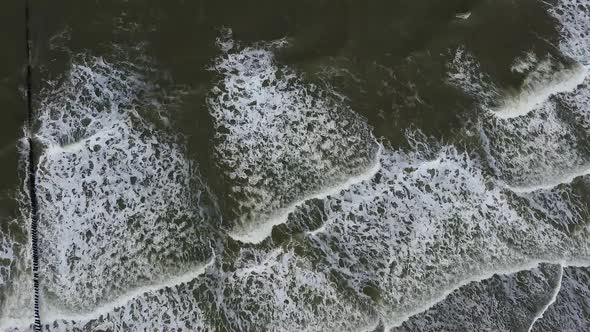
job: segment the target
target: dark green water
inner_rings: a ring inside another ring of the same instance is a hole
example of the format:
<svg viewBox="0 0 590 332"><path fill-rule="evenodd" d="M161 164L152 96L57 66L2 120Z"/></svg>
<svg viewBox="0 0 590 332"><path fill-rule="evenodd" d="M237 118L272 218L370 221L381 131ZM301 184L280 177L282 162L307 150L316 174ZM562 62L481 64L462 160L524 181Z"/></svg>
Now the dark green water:
<svg viewBox="0 0 590 332"><path fill-rule="evenodd" d="M35 1L30 1L31 53L35 159L39 213L41 320L46 331L521 331L586 330L589 326L588 288L590 183L590 73L590 5L586 0L522 1L360 1L348 0L296 1ZM27 146L19 145L26 119L24 4L6 4L2 33L5 49L0 66L0 104L4 111L0 141L3 170L0 197L0 328L10 331L32 330L32 300L29 203L24 187Z"/></svg>

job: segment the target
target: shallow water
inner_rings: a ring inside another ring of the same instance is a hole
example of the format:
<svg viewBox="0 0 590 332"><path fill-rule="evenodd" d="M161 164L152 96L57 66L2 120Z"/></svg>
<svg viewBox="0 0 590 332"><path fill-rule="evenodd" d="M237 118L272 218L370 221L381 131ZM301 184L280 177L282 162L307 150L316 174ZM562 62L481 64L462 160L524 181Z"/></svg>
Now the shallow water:
<svg viewBox="0 0 590 332"><path fill-rule="evenodd" d="M292 1L131 1L123 2L31 1L33 145L36 158L29 160L25 136L24 57L6 55L1 68L0 104L7 110L1 136L4 173L0 209L0 331L33 330L30 230L26 164L34 162L39 210L40 315L43 331L457 331L469 330L514 331L587 330L590 321L587 282L590 263L590 42L590 4L586 0L524 1ZM24 51L24 37L9 27L21 25L23 6L13 5L14 17L4 23L5 44Z"/></svg>

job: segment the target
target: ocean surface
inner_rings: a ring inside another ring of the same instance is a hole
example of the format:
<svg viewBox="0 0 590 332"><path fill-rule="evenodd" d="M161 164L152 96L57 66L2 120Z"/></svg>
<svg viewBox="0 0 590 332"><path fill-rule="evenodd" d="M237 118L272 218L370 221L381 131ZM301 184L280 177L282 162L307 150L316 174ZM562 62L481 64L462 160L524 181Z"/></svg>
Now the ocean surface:
<svg viewBox="0 0 590 332"><path fill-rule="evenodd" d="M377 0L65 1L29 0L30 19L25 20L25 1L3 2L0 35L5 48L0 63L0 166L0 331L443 331L590 331L590 0ZM28 25L30 58L26 57ZM33 281L33 271L38 272L38 288ZM33 123L26 124L29 107Z"/></svg>

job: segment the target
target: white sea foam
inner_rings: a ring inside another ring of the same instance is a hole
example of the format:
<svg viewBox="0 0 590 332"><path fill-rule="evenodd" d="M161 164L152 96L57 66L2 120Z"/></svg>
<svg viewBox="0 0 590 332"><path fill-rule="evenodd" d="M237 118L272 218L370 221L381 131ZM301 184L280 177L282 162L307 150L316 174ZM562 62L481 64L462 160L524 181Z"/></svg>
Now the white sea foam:
<svg viewBox="0 0 590 332"><path fill-rule="evenodd" d="M328 330L353 331L372 325L377 319L375 313L367 312L368 307L341 294L324 274L313 271L309 261L296 255L292 252L279 249L265 251L245 248L240 250L239 257L231 263L231 269L223 272L211 268L208 273L188 283L163 288L126 299L126 304L114 311L111 304L108 309L78 317L74 315L56 316L60 320L50 323L49 319L43 319L51 327L49 331L69 331L76 327L90 330L98 328L116 329L123 328L134 331L173 328L187 329L199 331L209 331L220 324L231 330L249 330L323 331Z"/></svg>
<svg viewBox="0 0 590 332"><path fill-rule="evenodd" d="M532 186L512 186L508 185L507 188L514 192L519 193L528 193L536 191L545 190L550 190L560 185L564 184L568 184L572 183L575 179L589 175L590 175L590 167L582 167L570 173L560 174L555 177L547 179L544 183L539 184Z"/></svg>
<svg viewBox="0 0 590 332"><path fill-rule="evenodd" d="M0 232L0 261L9 262L9 265L0 265L0 290L9 282L11 270L10 272L10 264L14 260L13 245L13 240L4 233Z"/></svg>
<svg viewBox="0 0 590 332"><path fill-rule="evenodd" d="M249 331L260 330L283 331L357 331L374 325L378 318L377 313L371 310L367 303L347 296L337 289L337 285L326 274L316 271L310 261L291 252L280 249L268 251L244 248L240 252L240 256L229 271L211 282L216 290L214 300L215 305L228 320L228 330Z"/></svg>
<svg viewBox="0 0 590 332"><path fill-rule="evenodd" d="M460 330L470 331L474 330L497 331L520 331L528 328L538 313L540 304L550 303L556 287L560 284L561 266L542 263L535 267L511 273L512 269L518 270L516 266L497 273L481 280L472 281L454 290L446 297L439 302L434 303L424 311L410 317L402 323L392 328L390 332L401 332L418 331L422 332Z"/></svg>
<svg viewBox="0 0 590 332"><path fill-rule="evenodd" d="M460 13L455 15L455 17L460 19L465 20L469 19L471 15L471 12L466 12L464 13Z"/></svg>
<svg viewBox="0 0 590 332"><path fill-rule="evenodd" d="M294 212L299 207L310 200L319 199L323 199L329 196L337 194L341 191L347 189L354 184L370 180L379 170L381 166L380 162L382 147L380 144L379 150L372 165L365 171L357 175L353 175L341 183L337 183L330 187L324 188L320 191L311 194L294 203L287 207L273 213L268 220L256 224L249 227L245 226L239 228L237 233L228 233L233 239L247 243L259 243L271 235L272 229L274 226L282 224L286 222L290 214ZM321 230L317 230L311 233L316 233Z"/></svg>
<svg viewBox="0 0 590 332"><path fill-rule="evenodd" d="M12 239L8 239L6 243L19 252L5 258L11 262L6 268L6 270L2 269L4 284L0 285L0 290L3 298L0 309L0 331L25 330L29 328L33 321L33 294L32 279L30 273L30 265L31 257L28 243L20 245ZM28 220L24 218L22 221Z"/></svg>
<svg viewBox="0 0 590 332"><path fill-rule="evenodd" d="M166 329L186 331L210 331L214 328L207 323L207 318L200 308L203 302L192 292L196 291L190 285L192 281L188 283L182 283L175 286L169 286L143 293L130 299L119 307L94 312L79 316L69 314L62 316L58 316L59 320L51 321L43 319L47 331L97 330L120 331L154 331Z"/></svg>
<svg viewBox="0 0 590 332"><path fill-rule="evenodd" d="M110 302L102 305L87 312L77 312L61 311L54 308L45 308L41 313L42 323L52 327L46 329L50 331L69 331L73 326L81 327L87 324L96 328L102 327L119 328L134 326L136 331L142 327L150 329L162 327L161 322L152 322L157 316L157 312L161 309L165 312L169 309L155 304L149 305L150 297L159 298L164 302L168 296L161 295L167 289L176 289L192 281L201 275L215 263L213 258L203 266L197 267L180 275L172 276L157 283L140 287L127 292ZM0 331L25 331L31 329L33 319L7 319L0 322ZM137 313L133 308L133 304L146 304L146 309L141 313ZM190 326L196 328L199 324L200 320L190 320ZM133 319L133 315L142 317L144 320ZM194 307L189 309L195 311L199 309ZM118 324L117 318L121 320ZM169 296L175 297L172 293Z"/></svg>
<svg viewBox="0 0 590 332"><path fill-rule="evenodd" d="M0 331L5 332L18 332L33 331L33 319L31 314L31 319L23 318L3 318L0 322ZM29 310L33 309L28 308Z"/></svg>
<svg viewBox="0 0 590 332"><path fill-rule="evenodd" d="M528 212L520 214L512 206L502 188L490 185L479 169L477 161L451 147L444 146L437 150L409 154L383 150L379 174L369 181L358 183L324 200L327 211L323 233L307 234L312 248L320 249L309 260L282 249L264 250L244 247L232 266L195 282L193 288L206 291L206 304L195 298L194 292L184 291L178 301L197 301L199 308L211 306L224 317L231 328L238 330L253 330L274 327L281 330L305 330L312 331L331 330L354 331L372 326L381 318L389 328L438 303L454 290L470 282L486 279L495 274L507 274L534 268L541 262L590 265L590 254L583 236L570 238ZM346 285L358 293L356 297L344 296L341 289L328 279L328 274L347 281ZM376 304L362 292L368 284L378 289L380 301ZM125 312L134 312L132 307L126 305ZM150 312L157 309L149 306Z"/></svg>
<svg viewBox="0 0 590 332"><path fill-rule="evenodd" d="M587 42L590 37L590 5L584 0L560 0L550 6L549 13L556 18L560 27L560 33L559 48L563 53L580 63L586 65L590 65L590 43Z"/></svg>
<svg viewBox="0 0 590 332"><path fill-rule="evenodd" d="M307 84L294 69L275 63L273 52L276 43L259 44L254 47L238 47L231 43L220 41L220 48L232 51L225 53L214 62L213 69L221 75L220 82L213 88L209 102L210 111L217 131L215 148L219 166L233 186L229 196L238 219L231 233L234 238L247 242L259 242L270 235L273 226L284 222L290 212L304 201L316 197L322 197L348 184L349 180L358 177L360 181L371 171L379 148L364 119L353 113L336 93L312 84Z"/></svg>
<svg viewBox="0 0 590 332"><path fill-rule="evenodd" d="M525 55L516 59L515 60L511 68L511 71L516 73L525 74L529 72L533 69L534 69L535 64L539 62L538 61L537 55L533 52L527 52Z"/></svg>
<svg viewBox="0 0 590 332"><path fill-rule="evenodd" d="M28 175L29 149L29 131L24 128L22 138L18 140L17 149L19 156L19 170L18 175L21 180L18 188L13 198L17 202L18 212L13 216L3 216L8 219L0 220L9 226L9 233L0 233L0 258L4 260L0 270L0 331L8 330L12 324L16 324L23 328L33 321L33 284L30 272L31 270L32 257L30 241L30 202L28 189L29 173ZM23 237L17 240L16 236Z"/></svg>
<svg viewBox="0 0 590 332"><path fill-rule="evenodd" d="M545 304L541 310L539 312L534 318L528 330L528 332L532 331L536 321L543 317L544 314L547 309L555 302L559 292L561 288L561 285L563 277L563 266L560 266L558 281L551 298L549 302Z"/></svg>
<svg viewBox="0 0 590 332"><path fill-rule="evenodd" d="M586 133L590 128L589 50L587 41L590 31L590 16L587 5L575 0L563 0L547 6L551 15L555 17L560 31L559 48L563 54L573 59L576 63L569 67L560 64L550 57L541 58L530 51L515 61L512 71L526 75L520 90L511 97L502 96L486 74L482 73L477 60L461 47L450 66L450 81L478 99L482 110L480 134L488 154L489 165L503 181L507 182L511 188L519 192L549 189L554 186L571 181L576 177L584 175L590 163Z"/></svg>
<svg viewBox="0 0 590 332"><path fill-rule="evenodd" d="M544 77L538 74L528 76L523 85L520 92L513 96L507 98L502 101L502 105L492 113L502 119L508 119L522 116L527 114L539 107L554 95L575 90L580 85L584 82L589 73L588 67L578 65L571 69L564 69L560 71L552 73L551 77ZM544 67L549 65L541 64ZM543 72L547 69L543 67Z"/></svg>
<svg viewBox="0 0 590 332"><path fill-rule="evenodd" d="M408 317L435 304L459 286L500 273L533 268L540 262L588 265L587 226L575 234L567 234L549 224L561 214L538 213L513 197L509 189L487 177L477 159L446 145L421 154L378 150L366 125L327 92L302 82L292 69L276 66L268 46L235 50L233 42L221 45L225 53L214 66L223 77L209 103L218 133L216 151L222 171L236 186L237 213L245 224L262 220L287 207L297 211L303 199L375 166L376 173L322 196L326 215L319 230L307 232L305 238L313 254L305 258L288 249L263 250L244 247L230 268L217 271L189 283L183 277L179 285L151 290L147 293L123 292L126 303L114 311L96 309L101 317L86 323L59 321L55 330L82 328L153 330L164 325L175 329L211 330L210 319L220 314L224 323L237 330L356 330L372 326L381 318L389 327L401 323ZM563 85L555 89L537 89L520 104L533 110L516 118L503 119L489 112L482 130L490 143L488 156L501 176L514 179L513 188L544 186L531 172L547 177L560 174L554 170L581 166L577 140L567 124L560 122L554 99L572 108L580 119L587 119L581 109L584 86L564 92ZM141 165L143 170L162 165L150 147L128 143L145 139L136 132L137 124L162 140L159 133L118 105L133 103L124 90L107 88L111 79L105 73L118 71L100 60L97 66L80 65L79 73L93 85L114 97L97 96L85 110L93 114L90 125L82 118L68 118L78 101L52 110L50 120L41 126L50 135L39 135L53 153L46 153L44 170L54 178L67 170L56 165L91 159L95 141L105 139L107 149L130 151L151 161ZM485 75L469 66L452 78L472 80L466 90L488 102L498 98L499 93L485 81ZM587 45L564 38L560 48L579 62L587 64ZM585 21L571 20L572 11L554 14L575 27L566 29L569 35L584 36L574 29ZM166 165L181 168L186 164L180 153L172 152ZM526 151L548 159L533 158L521 163ZM578 204L566 194L564 209ZM515 160L502 156L518 146ZM524 137L547 133L542 139L527 141ZM559 295L543 316L547 317L559 302ZM573 163L557 162L550 155L559 155L563 161L571 157ZM527 194L538 195L555 188L543 188ZM164 148L178 149L174 142L165 141ZM497 139L493 128L509 135ZM564 0L571 10L580 2ZM518 179L517 171L533 170ZM584 224L574 212L570 218ZM523 127L522 118L534 124ZM93 112L105 108L116 112ZM553 149L566 142L564 150ZM370 163L376 155L380 164ZM159 174L148 175L157 179L164 178ZM58 237L66 242L73 238Z"/></svg>
<svg viewBox="0 0 590 332"><path fill-rule="evenodd" d="M487 90L495 91L487 76L481 72L476 60L471 56L462 55L467 51L460 49L457 54L462 54L451 65L450 81L472 95L480 102L480 137L487 154L489 165L500 179L516 190L526 190L545 187L569 180L568 174L578 174L590 165L590 156L586 152L586 137L581 136L577 128L583 126L590 128L590 120L588 106L583 104L590 98L590 92L587 87L590 77L586 68L579 66L574 67L581 79L571 90L559 92L517 117L500 117L493 109L493 104L501 99L500 94L490 94ZM550 82L555 75L554 69L563 70L562 66L556 65L549 59L539 62L536 56L528 53L525 60L517 60L515 71L525 71L528 76L525 91L536 91L536 86ZM577 121L564 121L569 118ZM461 76L456 73L466 73Z"/></svg>
<svg viewBox="0 0 590 332"><path fill-rule="evenodd" d="M487 151L490 164L496 171L498 176L508 183L512 188L525 190L527 188L543 187L568 180L566 174L576 174L590 164L590 159L583 155L581 147L584 142L576 133L573 127L561 120L556 103L551 101L525 117L510 119L498 119L494 117L487 117L482 121L480 133L482 138L488 141Z"/></svg>
<svg viewBox="0 0 590 332"><path fill-rule="evenodd" d="M501 95L496 87L491 81L489 77L483 73L479 63L472 53L467 50L463 47L459 47L455 52L453 58L448 65L448 79L449 83L460 88L469 95L477 98L485 105L491 104Z"/></svg>
<svg viewBox="0 0 590 332"><path fill-rule="evenodd" d="M42 300L43 310L62 308L74 311L90 311L112 301L129 290L155 282L163 275L174 273L182 274L196 264L205 261L210 254L208 233L210 226L200 206L207 200L207 190L200 181L193 165L184 157L183 150L172 137L157 129L142 118L139 113L147 101L139 97L150 88L137 71L111 64L102 59L79 55L74 61L68 74L54 87L45 92L40 109L38 138L46 147L39 159L37 175L37 192L39 200L39 233Z"/></svg>
<svg viewBox="0 0 590 332"><path fill-rule="evenodd" d="M40 313L44 322L65 321L75 321L79 324L90 320L99 318L112 312L116 309L124 306L148 293L153 293L166 288L170 288L180 286L189 282L201 275L215 263L213 258L204 265L194 268L179 275L171 276L162 280L158 283L142 286L122 294L112 301L101 305L87 312L76 312L60 311L55 308L43 308L46 310Z"/></svg>
<svg viewBox="0 0 590 332"><path fill-rule="evenodd" d="M360 303L350 302L350 298L342 297L321 275L311 271L309 262L290 253L279 250L264 252L247 249L240 254L245 256L234 263L234 271L227 274L213 274L207 283L202 279L191 284L188 288L169 285L156 291L152 290L129 299L126 305L115 311L103 312L96 316L85 315L80 317L69 315L61 317L54 323L50 324L50 331L67 331L74 327L108 327L115 328L126 322L128 328L136 330L146 327L175 327L192 326L203 327L212 326L204 316L201 308L209 306L222 311L217 313L230 318L229 323L233 328L245 330L272 326L276 329L293 331L297 330L318 331L333 329L345 331L371 330L379 316L372 310L364 311L359 307ZM509 267L471 278L450 288L447 295L453 291L472 282L484 281L496 274L511 274L536 268L540 264L546 262L542 260ZM389 327L398 326L410 317L431 307L444 300L446 295L437 300L425 304L423 310L419 310ZM572 266L587 266L589 261L573 261L566 263ZM202 298L194 294L195 289L208 289ZM309 303L311 298L322 299L321 305ZM192 310L196 315L186 320L186 310ZM265 308L253 311L254 305ZM176 308L175 314L170 312L171 308ZM159 316L164 312L169 312L167 316ZM549 259L548 263L557 263ZM159 320L152 322L157 316ZM144 308L141 314L139 308ZM364 304L365 309L370 307ZM160 320L164 317L169 320Z"/></svg>
<svg viewBox="0 0 590 332"><path fill-rule="evenodd" d="M510 118L525 115L546 101L550 96L574 90L577 86L582 84L589 74L590 58L590 43L587 42L590 37L590 6L582 0L561 0L549 6L549 13L556 18L560 32L559 47L562 53L578 63L572 68L555 70L547 60L538 62L537 71L529 71L529 75L523 84L521 92L515 96L504 101L504 105L494 113L501 118ZM529 53L525 60L519 60L512 70L529 69L537 60L535 55Z"/></svg>
<svg viewBox="0 0 590 332"><path fill-rule="evenodd" d="M590 309L590 269L587 267L564 267L563 275L560 288L553 303L543 312L543 317L536 321L531 330L535 332L552 331L587 331L590 327L590 322L587 318L586 312Z"/></svg>
<svg viewBox="0 0 590 332"><path fill-rule="evenodd" d="M542 261L555 262L571 257L589 258L590 251L581 234L569 237L549 224L550 216L539 216L517 206L522 203L509 199L509 193L482 174L477 161L451 147L442 147L439 152L432 151L424 155L406 154L388 151L382 154L382 168L373 180L357 184L339 194L326 199L324 224L321 232L307 234L320 259L315 263L316 269L339 276L361 298L367 298L367 286L377 290L377 307L386 326L394 326L440 301L456 288L469 282L485 279L496 273L510 273L530 269Z"/></svg>

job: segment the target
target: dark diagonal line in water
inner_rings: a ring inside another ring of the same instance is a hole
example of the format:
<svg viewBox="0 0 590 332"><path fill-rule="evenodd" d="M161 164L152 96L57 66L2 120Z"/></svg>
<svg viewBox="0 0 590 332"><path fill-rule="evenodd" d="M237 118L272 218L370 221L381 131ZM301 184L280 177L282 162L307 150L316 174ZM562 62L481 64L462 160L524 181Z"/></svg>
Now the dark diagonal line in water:
<svg viewBox="0 0 590 332"><path fill-rule="evenodd" d="M31 231L32 259L32 273L34 292L33 298L34 302L34 322L33 331L41 331L39 293L39 267L38 244L38 204L36 194L35 161L35 154L32 135L33 131L33 122L32 87L31 40L30 28L31 24L30 19L30 0L25 1L25 22L26 52L26 87L27 109L27 137L29 153L28 154L28 186L30 201Z"/></svg>

